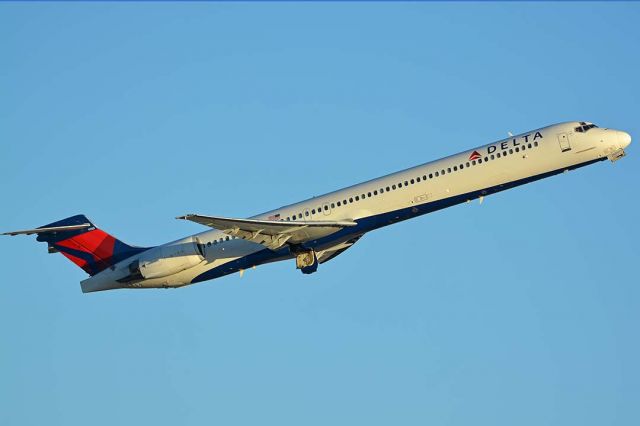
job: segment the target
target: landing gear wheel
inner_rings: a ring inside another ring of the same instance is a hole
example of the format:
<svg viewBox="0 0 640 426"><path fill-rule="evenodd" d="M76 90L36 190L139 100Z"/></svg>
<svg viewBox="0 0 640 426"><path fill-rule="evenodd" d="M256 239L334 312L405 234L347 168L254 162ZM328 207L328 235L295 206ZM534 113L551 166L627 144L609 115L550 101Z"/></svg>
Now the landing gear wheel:
<svg viewBox="0 0 640 426"><path fill-rule="evenodd" d="M316 272L318 267L318 260L314 250L310 250L304 252L298 253L296 257L296 268L301 270L303 274L310 274Z"/></svg>

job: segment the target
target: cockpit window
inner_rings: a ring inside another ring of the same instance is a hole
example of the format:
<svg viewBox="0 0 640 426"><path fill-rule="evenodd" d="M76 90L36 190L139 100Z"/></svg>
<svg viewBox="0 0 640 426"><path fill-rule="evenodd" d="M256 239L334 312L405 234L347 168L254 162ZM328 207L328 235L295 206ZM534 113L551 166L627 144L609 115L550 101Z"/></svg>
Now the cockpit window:
<svg viewBox="0 0 640 426"><path fill-rule="evenodd" d="M574 129L576 132L583 133L593 128L597 128L598 126L592 123L590 123L580 122L581 126L579 126Z"/></svg>

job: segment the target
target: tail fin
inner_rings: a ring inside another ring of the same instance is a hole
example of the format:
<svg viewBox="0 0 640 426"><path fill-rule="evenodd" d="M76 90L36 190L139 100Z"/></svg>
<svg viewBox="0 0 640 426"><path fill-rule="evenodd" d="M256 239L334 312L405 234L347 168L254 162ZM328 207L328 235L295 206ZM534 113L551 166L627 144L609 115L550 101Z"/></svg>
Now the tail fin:
<svg viewBox="0 0 640 426"><path fill-rule="evenodd" d="M92 276L124 259L146 250L146 248L130 246L110 235L98 228L84 215L77 215L31 230L11 232L7 235L30 234L37 233L37 241L47 242L50 253L60 252L66 257Z"/></svg>

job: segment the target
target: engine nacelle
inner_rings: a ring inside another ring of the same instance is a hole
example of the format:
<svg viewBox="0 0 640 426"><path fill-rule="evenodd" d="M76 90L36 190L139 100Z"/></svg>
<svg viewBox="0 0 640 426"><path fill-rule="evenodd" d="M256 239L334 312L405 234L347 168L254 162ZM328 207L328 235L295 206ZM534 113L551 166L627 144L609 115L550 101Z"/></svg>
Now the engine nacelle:
<svg viewBox="0 0 640 426"><path fill-rule="evenodd" d="M205 259L202 247L194 237L193 239L169 245L157 247L142 253L138 259L129 265L129 269L131 273L131 277L137 277L146 279L159 278L169 276L198 265Z"/></svg>

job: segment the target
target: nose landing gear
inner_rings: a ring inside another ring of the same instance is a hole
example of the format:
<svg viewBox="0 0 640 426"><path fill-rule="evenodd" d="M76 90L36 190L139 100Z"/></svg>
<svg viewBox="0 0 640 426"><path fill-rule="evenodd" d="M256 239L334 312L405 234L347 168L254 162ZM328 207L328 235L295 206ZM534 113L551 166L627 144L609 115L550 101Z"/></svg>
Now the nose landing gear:
<svg viewBox="0 0 640 426"><path fill-rule="evenodd" d="M625 156L626 156L624 149L620 148L608 154L607 157L612 163L620 159Z"/></svg>

